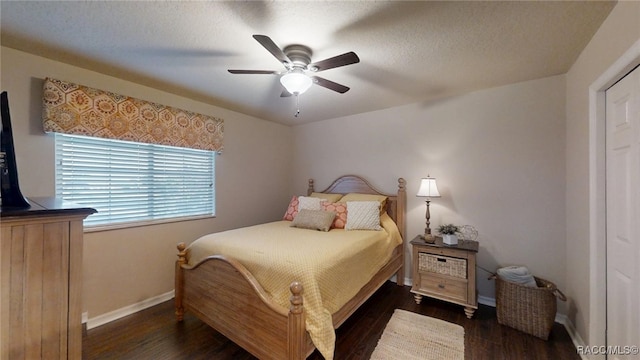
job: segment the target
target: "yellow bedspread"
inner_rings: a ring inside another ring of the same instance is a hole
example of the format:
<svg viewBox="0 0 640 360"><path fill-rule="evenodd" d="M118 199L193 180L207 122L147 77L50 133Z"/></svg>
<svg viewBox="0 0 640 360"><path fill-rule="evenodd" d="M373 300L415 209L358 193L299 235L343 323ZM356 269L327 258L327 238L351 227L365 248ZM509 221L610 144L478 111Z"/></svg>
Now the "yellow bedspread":
<svg viewBox="0 0 640 360"><path fill-rule="evenodd" d="M381 216L382 231L353 230L333 229L328 232L294 228L290 227L291 221L279 221L206 235L197 240L189 246L189 264L194 265L213 254L222 254L236 259L246 267L278 304L288 309L290 296L289 285L294 281L299 281L304 287L303 295L306 320L306 327L315 346L326 359L333 359L335 335L331 316L351 299L379 270L391 257L393 249L402 242L398 229L392 219L386 213Z"/></svg>

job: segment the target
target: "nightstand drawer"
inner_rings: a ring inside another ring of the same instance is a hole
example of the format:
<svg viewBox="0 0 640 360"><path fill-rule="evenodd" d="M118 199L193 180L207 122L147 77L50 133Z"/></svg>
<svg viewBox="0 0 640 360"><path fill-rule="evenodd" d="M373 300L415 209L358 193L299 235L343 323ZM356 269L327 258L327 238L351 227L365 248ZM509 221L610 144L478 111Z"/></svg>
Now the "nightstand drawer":
<svg viewBox="0 0 640 360"><path fill-rule="evenodd" d="M467 282L463 280L454 280L454 279L437 276L421 276L420 283L420 289L424 291L464 302L467 301Z"/></svg>
<svg viewBox="0 0 640 360"><path fill-rule="evenodd" d="M467 260L463 259L420 252L419 255L419 272L428 272L452 276L457 278L466 279L467 277Z"/></svg>

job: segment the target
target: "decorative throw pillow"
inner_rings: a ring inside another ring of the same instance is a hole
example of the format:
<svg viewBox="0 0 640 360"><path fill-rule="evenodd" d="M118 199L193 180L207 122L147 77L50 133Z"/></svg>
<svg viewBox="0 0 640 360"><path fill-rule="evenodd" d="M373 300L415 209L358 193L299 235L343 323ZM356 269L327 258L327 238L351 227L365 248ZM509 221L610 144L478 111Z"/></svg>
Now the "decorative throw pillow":
<svg viewBox="0 0 640 360"><path fill-rule="evenodd" d="M321 202L326 201L326 200L320 198L312 197L299 196L298 199L298 210L306 209L313 210L321 210Z"/></svg>
<svg viewBox="0 0 640 360"><path fill-rule="evenodd" d="M343 196L342 194L328 193L322 193L314 192L309 195L309 196L323 199L333 203L338 202Z"/></svg>
<svg viewBox="0 0 640 360"><path fill-rule="evenodd" d="M293 196L289 204L288 208L283 217L283 221L284 220L292 221L294 219L298 212L298 196Z"/></svg>
<svg viewBox="0 0 640 360"><path fill-rule="evenodd" d="M347 220L347 208L346 203L340 202L331 203L327 202L322 202L322 210L327 211L335 212L336 214L335 218L331 227L333 228L337 228L341 229L345 228Z"/></svg>
<svg viewBox="0 0 640 360"><path fill-rule="evenodd" d="M347 201L347 222L345 228L347 230L381 230L380 221L380 212L379 208L380 204L378 201Z"/></svg>
<svg viewBox="0 0 640 360"><path fill-rule="evenodd" d="M307 229L311 229L323 231L329 231L335 217L336 213L320 210L300 209L297 215L292 222L290 226L300 228Z"/></svg>
<svg viewBox="0 0 640 360"><path fill-rule="evenodd" d="M354 193L350 193L345 195L341 198L341 202L356 201L379 201L380 205L379 209L381 214L385 212L386 210L387 196L384 195L370 194Z"/></svg>

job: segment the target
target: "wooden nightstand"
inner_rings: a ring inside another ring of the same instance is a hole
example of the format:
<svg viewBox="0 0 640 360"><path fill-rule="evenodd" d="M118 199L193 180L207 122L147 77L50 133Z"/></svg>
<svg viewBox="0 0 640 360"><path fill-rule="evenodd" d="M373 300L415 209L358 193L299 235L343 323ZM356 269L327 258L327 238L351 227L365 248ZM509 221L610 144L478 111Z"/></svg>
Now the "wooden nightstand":
<svg viewBox="0 0 640 360"><path fill-rule="evenodd" d="M414 295L416 303L420 304L424 295L464 306L466 317L471 318L477 308L476 277L476 254L478 250L478 242L469 240L459 240L457 247L442 244L442 238L436 237L435 243L426 243L421 236L417 236L410 242L412 246L413 274L413 282L411 291Z"/></svg>

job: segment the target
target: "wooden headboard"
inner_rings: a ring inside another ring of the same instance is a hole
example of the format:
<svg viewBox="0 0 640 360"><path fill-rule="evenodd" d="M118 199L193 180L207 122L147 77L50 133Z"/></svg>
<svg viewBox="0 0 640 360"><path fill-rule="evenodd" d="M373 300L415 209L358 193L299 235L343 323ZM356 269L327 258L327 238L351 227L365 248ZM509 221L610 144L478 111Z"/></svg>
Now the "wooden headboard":
<svg viewBox="0 0 640 360"><path fill-rule="evenodd" d="M351 193L374 194L387 196L386 210L389 215L396 223L404 240L405 237L405 222L406 200L406 181L402 178L398 178L398 189L396 194L386 194L376 189L361 177L354 175L347 175L339 177L331 185L321 192L324 193L332 193L343 194ZM308 195L315 191L315 184L313 179L309 179L307 194Z"/></svg>

